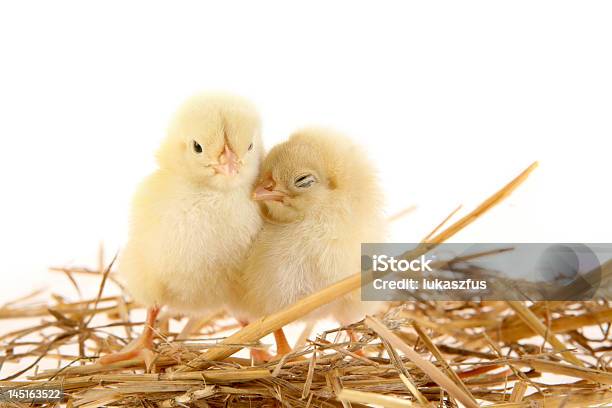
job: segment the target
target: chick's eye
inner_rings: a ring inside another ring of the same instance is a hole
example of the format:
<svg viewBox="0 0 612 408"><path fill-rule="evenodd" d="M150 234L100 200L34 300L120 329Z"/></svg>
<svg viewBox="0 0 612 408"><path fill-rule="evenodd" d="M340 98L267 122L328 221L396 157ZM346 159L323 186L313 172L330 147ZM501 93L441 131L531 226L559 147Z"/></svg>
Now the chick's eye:
<svg viewBox="0 0 612 408"><path fill-rule="evenodd" d="M251 151L253 148L253 143L250 143L249 147L248 145L248 151Z"/></svg>
<svg viewBox="0 0 612 408"><path fill-rule="evenodd" d="M198 142L194 140L193 143L193 148L194 152L199 154L200 153L203 151L201 146Z"/></svg>
<svg viewBox="0 0 612 408"><path fill-rule="evenodd" d="M294 182L295 187L302 188L308 188L312 186L316 181L315 177L311 174L307 174L297 177Z"/></svg>

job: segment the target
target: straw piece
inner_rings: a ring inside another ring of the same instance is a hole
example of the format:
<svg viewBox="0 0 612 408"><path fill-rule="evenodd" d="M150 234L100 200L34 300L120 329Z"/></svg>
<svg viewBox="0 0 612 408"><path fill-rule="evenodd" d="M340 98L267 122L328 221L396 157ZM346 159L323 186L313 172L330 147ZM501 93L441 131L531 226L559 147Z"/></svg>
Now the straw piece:
<svg viewBox="0 0 612 408"><path fill-rule="evenodd" d="M326 378L334 393L337 397L339 395L343 388L339 378L339 373L338 369L334 369L326 374ZM339 399L343 407L344 408L352 408L350 401L344 400Z"/></svg>
<svg viewBox="0 0 612 408"><path fill-rule="evenodd" d="M468 395L472 402L477 403L474 397L466 386L454 370L447 363L439 350L432 341L429 337L420 327L416 322L413 322L412 325L415 330L428 349L437 360L444 368L446 372L455 383L458 386L462 389L464 393Z"/></svg>
<svg viewBox="0 0 612 408"><path fill-rule="evenodd" d="M394 222L410 214L415 211L417 207L414 205L410 205L412 206L407 207L388 217L386 221L390 223Z"/></svg>
<svg viewBox="0 0 612 408"><path fill-rule="evenodd" d="M308 368L306 379L304 383L304 388L302 393L302 397L303 399L307 397L310 393L310 391L312 384L317 355L317 351L316 348L313 352L312 356L309 363Z"/></svg>
<svg viewBox="0 0 612 408"><path fill-rule="evenodd" d="M448 228L430 240L431 243L442 243L470 224L486 212L509 196L514 191L519 187L538 166L538 162L536 160L515 178L501 189L489 197L474 210L453 224Z"/></svg>
<svg viewBox="0 0 612 408"><path fill-rule="evenodd" d="M82 404L77 404L73 405L76 407L83 408L97 408L106 406L120 400L122 398L114 393L109 395L88 403Z"/></svg>
<svg viewBox="0 0 612 408"><path fill-rule="evenodd" d="M528 387L527 383L526 383L522 381L517 381L514 386L510 397L509 402L520 402L524 399L522 398L524 397Z"/></svg>
<svg viewBox="0 0 612 408"><path fill-rule="evenodd" d="M400 374L400 379L419 403L424 406L430 406L430 404L426 397L421 393L413 382L407 377L403 374Z"/></svg>
<svg viewBox="0 0 612 408"><path fill-rule="evenodd" d="M409 401L386 395L383 395L370 392L365 392L347 389L345 388L339 392L337 398L341 401L347 401L368 404L373 404L391 408L407 408L421 407L421 404L415 404Z"/></svg>
<svg viewBox="0 0 612 408"><path fill-rule="evenodd" d="M420 241L424 242L428 242L431 237L435 234L462 208L462 205L460 205L457 207L444 219L426 236Z"/></svg>
<svg viewBox="0 0 612 408"><path fill-rule="evenodd" d="M533 312L526 307L522 302L516 301L507 301L510 306L524 321L532 330L543 337L548 342L563 356L565 360L580 367L584 367L583 362L579 360L576 356L569 351L566 350L567 348L554 334L549 331Z"/></svg>
<svg viewBox="0 0 612 408"><path fill-rule="evenodd" d="M89 375L99 373L114 371L127 368L144 367L144 361L140 359L134 359L106 365L95 364L78 367L70 367L62 369L52 370L46 370L40 373L27 377L32 380L35 380L54 377L60 375L64 376L73 375ZM156 366L161 367L175 364L176 360L166 357L163 358L160 358L155 362Z"/></svg>
<svg viewBox="0 0 612 408"><path fill-rule="evenodd" d="M421 357L398 337L390 331L379 321L372 317L368 316L365 321L368 326L373 330L382 338L386 340L395 347L399 349L418 367L422 370L435 382L447 391L451 395L469 408L479 408L478 404L475 401L450 379L444 375L441 371L428 361Z"/></svg>
<svg viewBox="0 0 612 408"><path fill-rule="evenodd" d="M612 385L612 372L608 372L604 371L581 367L571 366L556 362L539 359L525 358L523 359L511 360L512 364L518 366L529 367L542 372L546 372L559 375L564 375L579 378L603 384Z"/></svg>
<svg viewBox="0 0 612 408"><path fill-rule="evenodd" d="M612 322L612 309L605 309L587 313L579 316L566 316L552 320L550 330L554 333L558 334L575 330L584 326L597 325ZM508 325L505 321L500 330L493 328L487 332L494 340L506 342L515 342L521 339L532 336L537 333L532 330L525 322L521 321L519 325Z"/></svg>
<svg viewBox="0 0 612 408"><path fill-rule="evenodd" d="M174 398L166 400L161 402L160 407L163 408L171 408L179 406L184 406L195 401L213 396L217 391L217 387L210 385L211 386L206 386L202 389L198 389L193 391L189 391Z"/></svg>

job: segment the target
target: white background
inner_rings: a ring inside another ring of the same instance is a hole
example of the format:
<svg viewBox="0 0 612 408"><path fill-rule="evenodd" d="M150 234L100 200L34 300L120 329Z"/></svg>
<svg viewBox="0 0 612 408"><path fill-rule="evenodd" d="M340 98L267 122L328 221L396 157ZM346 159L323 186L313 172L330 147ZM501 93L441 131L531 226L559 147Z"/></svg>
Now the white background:
<svg viewBox="0 0 612 408"><path fill-rule="evenodd" d="M394 240L417 241L461 202L468 210L537 159L542 166L514 196L455 238L464 241L546 242L551 241L610 241L612 227L610 196L610 139L612 132L612 7L609 2L489 2L285 2L99 2L22 2L0 5L0 279L0 303L53 282L67 288L65 277L47 272L48 265L94 264L98 242L103 241L111 254L125 242L129 201L135 185L155 167L153 155L175 108L189 95L202 90L227 90L249 97L259 106L264 122L265 144L269 148L303 125L320 124L338 128L365 145L376 163L387 194L389 214L416 203L418 210L395 225Z"/></svg>

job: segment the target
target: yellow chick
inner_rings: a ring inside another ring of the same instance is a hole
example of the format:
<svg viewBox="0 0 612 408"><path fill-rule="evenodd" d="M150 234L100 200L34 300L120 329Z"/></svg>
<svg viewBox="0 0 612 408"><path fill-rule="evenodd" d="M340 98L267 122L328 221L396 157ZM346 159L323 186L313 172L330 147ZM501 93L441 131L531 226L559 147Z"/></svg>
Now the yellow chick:
<svg viewBox="0 0 612 408"><path fill-rule="evenodd" d="M174 310L188 313L224 308L229 297L233 297L239 268L262 224L261 216L257 205L250 198L259 170L263 153L259 115L251 103L236 97L218 94L202 94L189 99L178 111L157 154L159 169L143 181L133 199L129 240L120 258L119 271L126 281L128 289L136 301L149 307L146 326L142 335L122 352L105 356L99 362L105 364L141 356L150 358L152 342L152 327L160 307L165 305Z"/></svg>
<svg viewBox="0 0 612 408"><path fill-rule="evenodd" d="M289 140L273 148L264 161L260 181L253 194L254 200L263 202L262 211L266 221L252 248L243 272L243 283L246 291L241 311L251 319L275 312L360 270L361 260L361 243L384 241L386 234L386 223L383 213L383 195L378 183L375 170L360 147L347 138L332 131L317 128L303 130L292 135ZM381 303L361 302L359 292L354 292L311 314L307 319L315 319L329 315L344 324L351 323L378 309ZM278 354L288 353L288 345L281 330L275 333Z"/></svg>

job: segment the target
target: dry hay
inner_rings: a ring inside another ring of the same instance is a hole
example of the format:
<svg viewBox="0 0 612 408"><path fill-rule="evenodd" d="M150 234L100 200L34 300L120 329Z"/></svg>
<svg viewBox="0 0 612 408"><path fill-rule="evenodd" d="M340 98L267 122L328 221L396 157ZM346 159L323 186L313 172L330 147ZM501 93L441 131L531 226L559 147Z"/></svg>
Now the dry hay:
<svg viewBox="0 0 612 408"><path fill-rule="evenodd" d="M143 322L130 321L131 312L142 307L131 302L126 295L104 296L105 289L114 279L111 266L95 270L70 268L60 269L77 288L82 275L96 277L100 282L98 297L72 302L56 295L42 303L33 302L34 295L0 307L0 319L24 319L37 324L0 335L2 386L28 388L46 386L63 387L67 397L66 406L78 407L119 406L150 407L265 407L356 407L373 406L406 407L462 406L529 407L566 407L609 406L612 402L612 374L609 369L612 346L610 331L612 304L606 301L572 302L409 302L393 304L384 315L316 334L276 362L260 363L235 356L236 351L262 347L259 339L337 297L359 287L358 274L321 291L281 311L240 329L228 316L214 315L202 320L194 333L186 339L170 328L177 318L170 316L162 319L157 330L156 359L149 373L139 359L103 366L95 363L98 355L119 350L142 329ZM405 256L410 259L446 240L504 198L526 178L532 166L476 209L436 235L438 229L428 236L425 244ZM53 361L58 368L41 370L39 366ZM30 406L27 402L15 403L11 406ZM60 403L47 403L40 406L54 406ZM22 363L17 371L14 363Z"/></svg>

